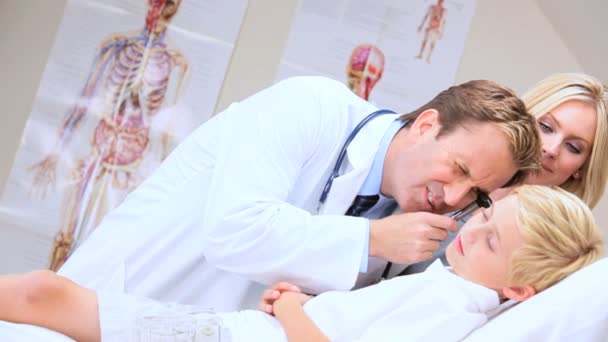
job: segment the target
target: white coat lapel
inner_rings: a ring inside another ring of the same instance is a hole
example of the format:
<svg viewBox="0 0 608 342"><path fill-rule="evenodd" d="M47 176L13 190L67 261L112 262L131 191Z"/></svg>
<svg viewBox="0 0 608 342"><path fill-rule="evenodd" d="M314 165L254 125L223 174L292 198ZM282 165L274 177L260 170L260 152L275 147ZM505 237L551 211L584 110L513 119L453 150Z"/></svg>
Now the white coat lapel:
<svg viewBox="0 0 608 342"><path fill-rule="evenodd" d="M326 214L342 214L346 212L357 194L365 179L370 169L381 140L388 127L396 118L397 114L388 114L377 117L364 126L352 141L350 145L347 149L347 154L344 162L346 166L343 174L335 178L323 209L321 213Z"/></svg>
<svg viewBox="0 0 608 342"><path fill-rule="evenodd" d="M371 160L370 163L367 167L355 169L352 168L343 175L335 178L332 185L331 190L328 195L325 205L322 211L323 214L343 214L347 211L363 182L371 166Z"/></svg>

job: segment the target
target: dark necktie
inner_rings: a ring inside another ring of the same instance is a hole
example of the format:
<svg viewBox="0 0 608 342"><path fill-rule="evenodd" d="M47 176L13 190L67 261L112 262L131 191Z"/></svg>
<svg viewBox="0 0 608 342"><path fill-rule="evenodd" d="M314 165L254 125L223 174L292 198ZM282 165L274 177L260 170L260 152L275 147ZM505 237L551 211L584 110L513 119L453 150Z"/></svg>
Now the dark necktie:
<svg viewBox="0 0 608 342"><path fill-rule="evenodd" d="M368 195L364 196L362 195L357 195L354 200L352 204L345 214L347 216L360 216L362 215L377 203L379 199L379 195Z"/></svg>

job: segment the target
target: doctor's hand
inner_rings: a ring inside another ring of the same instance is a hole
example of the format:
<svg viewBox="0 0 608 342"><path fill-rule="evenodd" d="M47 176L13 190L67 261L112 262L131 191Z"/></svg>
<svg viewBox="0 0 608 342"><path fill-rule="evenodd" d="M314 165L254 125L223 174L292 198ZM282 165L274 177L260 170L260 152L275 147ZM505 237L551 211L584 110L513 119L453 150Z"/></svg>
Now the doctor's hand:
<svg viewBox="0 0 608 342"><path fill-rule="evenodd" d="M299 287L290 283L286 282L279 282L264 291L258 306L259 309L271 315L274 315L274 311L273 308L276 301L284 295L282 294L291 293L287 296L292 296L297 299L302 305L309 300L312 296L307 295L303 293Z"/></svg>
<svg viewBox="0 0 608 342"><path fill-rule="evenodd" d="M411 264L430 259L440 247L440 242L446 239L449 231L457 231L457 222L446 216L423 212L407 213L389 216L378 220L370 220L369 256L380 257L392 262L403 264Z"/></svg>

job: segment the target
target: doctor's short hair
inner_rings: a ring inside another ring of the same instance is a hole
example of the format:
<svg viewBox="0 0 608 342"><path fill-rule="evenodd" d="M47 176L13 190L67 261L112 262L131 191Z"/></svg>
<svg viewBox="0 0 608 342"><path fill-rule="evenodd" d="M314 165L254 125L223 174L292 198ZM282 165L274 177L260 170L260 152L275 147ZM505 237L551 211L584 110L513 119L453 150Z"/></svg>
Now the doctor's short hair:
<svg viewBox="0 0 608 342"><path fill-rule="evenodd" d="M590 156L579 171L580 177L570 177L561 187L577 195L588 205L592 208L596 205L603 195L608 178L608 86L602 84L597 78L581 73L565 73L552 75L541 81L528 91L522 98L529 112L538 119L566 101L581 101L594 107L597 115L597 126Z"/></svg>
<svg viewBox="0 0 608 342"><path fill-rule="evenodd" d="M412 112L401 116L402 120L415 120L424 110L433 109L438 110L441 127L437 137L438 139L459 127L473 125L477 123L495 123L507 138L514 163L518 168L517 172L505 186L517 184L523 181L529 174L540 170L541 144L535 118L529 114L523 102L513 91L494 82L486 80L473 80L459 85L453 86L441 92L426 104Z"/></svg>
<svg viewBox="0 0 608 342"><path fill-rule="evenodd" d="M595 223L591 210L577 196L558 187L549 187L537 185L525 185L515 189L513 193L518 199L519 205L516 215L516 222L524 241L524 246L519 248L511 255L509 275L509 282L511 286L532 286L539 292L562 280L569 275L599 259L603 254L603 244L601 231Z"/></svg>

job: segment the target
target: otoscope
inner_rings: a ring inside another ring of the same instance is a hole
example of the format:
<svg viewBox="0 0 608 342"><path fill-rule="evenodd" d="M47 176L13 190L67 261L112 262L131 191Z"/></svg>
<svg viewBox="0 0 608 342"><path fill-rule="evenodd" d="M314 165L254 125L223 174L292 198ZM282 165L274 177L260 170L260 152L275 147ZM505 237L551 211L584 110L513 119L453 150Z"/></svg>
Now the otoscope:
<svg viewBox="0 0 608 342"><path fill-rule="evenodd" d="M487 194L483 192L479 192L475 201L470 204L464 208L448 215L450 217L456 221L460 220L479 208L489 208L492 204L492 200Z"/></svg>

